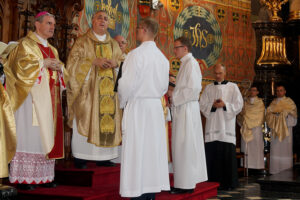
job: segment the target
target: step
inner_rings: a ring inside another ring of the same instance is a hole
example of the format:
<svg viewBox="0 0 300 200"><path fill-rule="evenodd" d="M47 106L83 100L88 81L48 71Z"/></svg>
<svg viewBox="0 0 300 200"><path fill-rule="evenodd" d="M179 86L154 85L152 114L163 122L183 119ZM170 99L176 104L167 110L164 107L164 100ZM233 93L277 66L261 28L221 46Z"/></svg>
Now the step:
<svg viewBox="0 0 300 200"><path fill-rule="evenodd" d="M124 198L120 197L119 192L119 184L108 184L92 188L73 186L67 186L61 185L55 188L43 188L39 187L32 191L19 191L19 199L26 200L56 200L60 199L67 200L127 200L130 198ZM156 195L156 200L203 200L217 195L217 187L220 185L217 183L206 182L197 184L195 191L191 194L183 194L173 195L166 191L160 193Z"/></svg>
<svg viewBox="0 0 300 200"><path fill-rule="evenodd" d="M120 165L113 167L99 167L92 163L88 163L88 169L78 169L74 168L73 164L63 165L56 165L56 175L55 180L59 185L55 188L46 188L38 187L32 191L18 191L19 195L18 194L19 199L26 200L76 200L129 200L129 198L122 198L119 194L120 172ZM198 183L193 194L184 194L172 195L167 190L156 195L156 200L203 200L217 195L217 189L219 185L218 183L208 182ZM170 174L170 184L173 185L173 174Z"/></svg>
<svg viewBox="0 0 300 200"><path fill-rule="evenodd" d="M93 163L88 163L87 165L87 169L78 169L76 168L72 165L68 166L62 165L57 165L55 169L55 181L61 185L77 186L90 187L95 187L99 186L104 185L112 181L117 182L121 181L120 180L120 165L118 164L114 167L100 167Z"/></svg>

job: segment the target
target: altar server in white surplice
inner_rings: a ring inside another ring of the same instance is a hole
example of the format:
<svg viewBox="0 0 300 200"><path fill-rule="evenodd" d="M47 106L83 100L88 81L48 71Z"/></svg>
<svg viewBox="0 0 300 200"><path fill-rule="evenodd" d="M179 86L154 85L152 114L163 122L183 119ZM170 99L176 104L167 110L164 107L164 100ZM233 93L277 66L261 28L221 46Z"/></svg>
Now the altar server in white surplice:
<svg viewBox="0 0 300 200"><path fill-rule="evenodd" d="M164 114L161 99L167 91L169 82L169 62L155 44L154 39L158 31L158 23L154 20L150 18L142 19L137 28L137 40L141 42L140 46L130 52L127 56L124 63L122 71L122 76L119 81L118 92L120 103L120 107L124 109L122 124L122 135L123 133L121 164L120 191L121 197L135 197L132 199L155 199L155 193L170 189L169 179L166 134Z"/></svg>
<svg viewBox="0 0 300 200"><path fill-rule="evenodd" d="M236 126L236 115L243 109L243 99L238 86L234 83L224 80L226 74L226 70L225 66L221 64L214 65L215 82L207 85L200 99L200 107L201 111L206 118L205 133L205 146L208 176L208 181L220 182L220 188L225 190L237 187L238 185L238 179L236 155L236 134L235 130Z"/></svg>
<svg viewBox="0 0 300 200"><path fill-rule="evenodd" d="M293 167L293 128L297 123L297 108L294 102L291 98L285 96L286 92L284 85L278 85L276 88L276 94L277 98L273 100L267 109L266 120L267 124L271 129L271 134L270 155L270 174L276 174L282 171Z"/></svg>
<svg viewBox="0 0 300 200"><path fill-rule="evenodd" d="M203 137L202 124L201 120L199 102L198 102L202 86L201 84L202 80L201 70L198 63L191 53L191 45L189 40L183 36L174 41L174 53L177 58L181 60L179 72L176 78L176 85L172 97L172 114L173 118L172 127L173 132L172 137L172 151L174 175L174 188L171 189L171 193L174 194L193 192L196 184L207 180L207 175L205 154Z"/></svg>

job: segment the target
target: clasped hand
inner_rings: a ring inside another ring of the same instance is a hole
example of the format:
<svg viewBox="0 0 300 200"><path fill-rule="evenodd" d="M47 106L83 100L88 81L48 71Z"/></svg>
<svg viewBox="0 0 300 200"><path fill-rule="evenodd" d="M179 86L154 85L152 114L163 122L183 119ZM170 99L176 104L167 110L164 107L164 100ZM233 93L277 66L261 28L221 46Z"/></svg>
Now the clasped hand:
<svg viewBox="0 0 300 200"><path fill-rule="evenodd" d="M217 108L221 108L225 106L225 104L222 99L218 99L214 101L213 106L213 107Z"/></svg>
<svg viewBox="0 0 300 200"><path fill-rule="evenodd" d="M57 71L61 70L62 66L61 62L59 60L52 58L48 58L44 59L44 66L47 68L51 69L55 71Z"/></svg>
<svg viewBox="0 0 300 200"><path fill-rule="evenodd" d="M110 59L102 58L97 58L93 61L93 65L97 66L103 69L113 68L117 67L117 65L116 61Z"/></svg>

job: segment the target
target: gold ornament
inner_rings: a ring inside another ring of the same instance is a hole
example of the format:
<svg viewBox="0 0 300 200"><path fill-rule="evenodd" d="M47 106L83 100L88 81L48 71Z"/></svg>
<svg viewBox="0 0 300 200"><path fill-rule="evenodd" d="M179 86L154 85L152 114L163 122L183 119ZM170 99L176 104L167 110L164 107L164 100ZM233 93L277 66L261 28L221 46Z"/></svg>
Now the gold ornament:
<svg viewBox="0 0 300 200"><path fill-rule="evenodd" d="M282 21L281 17L278 16L278 12L282 9L282 5L288 2L288 0L260 0L261 3L266 5L267 7L272 13L271 21L276 22L282 22Z"/></svg>

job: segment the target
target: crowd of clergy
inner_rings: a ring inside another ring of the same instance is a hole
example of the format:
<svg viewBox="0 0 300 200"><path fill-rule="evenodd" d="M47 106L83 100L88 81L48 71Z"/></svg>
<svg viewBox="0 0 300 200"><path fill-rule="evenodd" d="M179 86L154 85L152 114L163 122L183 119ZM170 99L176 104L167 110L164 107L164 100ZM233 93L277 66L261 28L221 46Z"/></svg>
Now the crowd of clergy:
<svg viewBox="0 0 300 200"><path fill-rule="evenodd" d="M107 167L121 163L120 186L120 196L135 199L155 199L155 192L168 191L173 194L193 192L197 184L206 181L220 182L220 189L228 190L239 186L236 155L236 120L241 127L242 143L242 150L247 156L246 164L249 169L265 169L262 125L266 121L271 130L272 136L271 140L270 173L274 174L293 166L292 151L292 128L297 122L297 110L294 102L285 96L286 92L284 85L278 85L276 89L277 96L266 110L262 100L257 96L259 92L255 85L251 86L248 98L243 98L237 84L226 80L226 68L222 63L214 66L215 81L207 85L200 96L202 88L202 76L199 64L191 52L192 47L188 38L181 37L174 40L174 55L182 62L176 78L169 74L169 62L154 41L160 25L153 19L147 18L140 20L135 33L140 45L126 54L127 41L120 34L113 39L107 31L109 20L106 11L99 11L94 14L92 20L92 28L85 34L77 38L69 54L66 65L60 61L57 51L47 40L53 36L55 28L55 19L53 15L45 11L37 14L35 18L35 32L29 32L27 36L1 50L1 55L4 71L1 77L0 148L0 178L8 176L10 182L16 184L19 189L34 190L36 186L47 187L55 187L54 176L55 159L64 158L63 115L61 97L62 91L66 89L67 99L67 123L73 130L71 145L75 168L87 169L87 162L94 161L98 166ZM169 171L174 172L174 186L170 188ZM206 119L203 132L202 128L201 112ZM167 131L172 132L171 139Z"/></svg>

